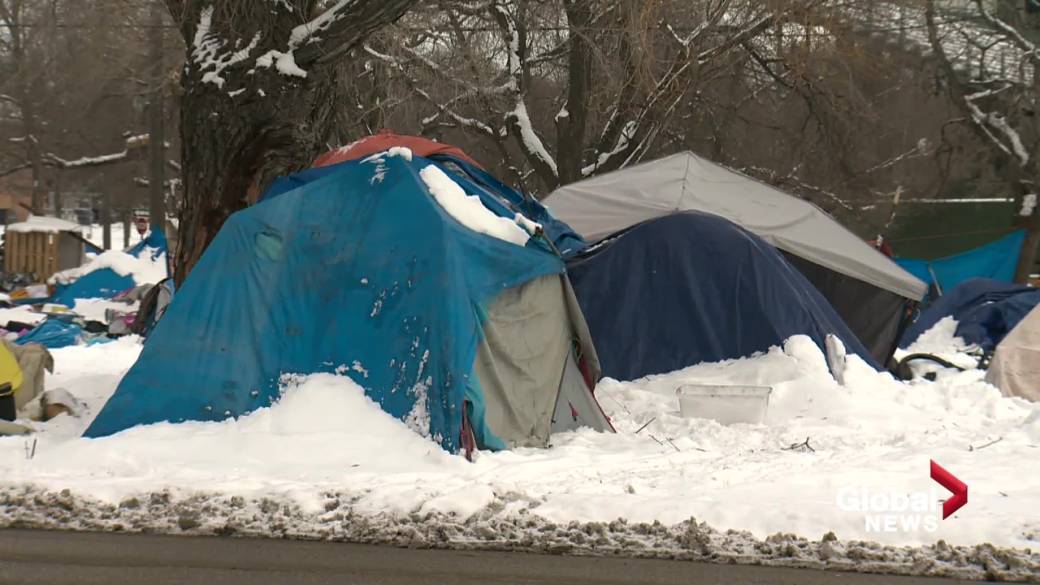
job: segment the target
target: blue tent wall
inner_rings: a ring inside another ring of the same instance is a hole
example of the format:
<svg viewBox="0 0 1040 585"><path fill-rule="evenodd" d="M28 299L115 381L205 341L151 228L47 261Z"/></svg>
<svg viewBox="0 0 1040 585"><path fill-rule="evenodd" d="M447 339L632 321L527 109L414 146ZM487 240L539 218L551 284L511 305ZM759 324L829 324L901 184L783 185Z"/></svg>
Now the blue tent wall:
<svg viewBox="0 0 1040 585"><path fill-rule="evenodd" d="M102 268L91 272L82 276L70 284L58 286L50 301L72 307L78 299L101 298L111 298L120 292L135 286L135 282L131 276L123 276L109 268ZM152 229L144 239L123 252L138 257L147 252L155 260L160 254L168 254L168 243L161 229Z"/></svg>
<svg viewBox="0 0 1040 585"><path fill-rule="evenodd" d="M875 361L820 293L767 242L722 217L696 212L683 212L640 223L619 236L592 247L589 253L569 261L568 272L597 349L604 375L624 380L677 370L694 364L747 356L781 343L794 334L806 334L822 347L827 333L837 334L849 350L877 369Z"/></svg>
<svg viewBox="0 0 1040 585"><path fill-rule="evenodd" d="M162 421L215 420L242 415L277 399L282 374L325 372L360 361L369 376L348 372L381 407L454 451L458 445L464 392L473 366L480 329L478 309L501 291L546 274L563 273L564 263L534 238L524 248L469 230L450 217L431 197L418 173L430 160L386 158L387 173L381 182L374 178L375 165L358 161L336 165L337 171L232 215L183 284L134 365L86 433L87 437L107 435L137 424Z"/></svg>
<svg viewBox="0 0 1040 585"><path fill-rule="evenodd" d="M955 334L970 344L976 344L986 350L992 350L1040 301L1040 289L990 279L978 278L965 281L942 296L929 306L907 330L901 339L900 346L906 348L945 317L952 316L958 323Z"/></svg>
<svg viewBox="0 0 1040 585"><path fill-rule="evenodd" d="M1025 230L1017 230L1001 238L983 246L954 255L932 260L901 258L894 259L903 268L931 286L937 283L943 293L951 290L966 280L973 278L984 278L1007 282L1013 281L1022 245L1026 234Z"/></svg>

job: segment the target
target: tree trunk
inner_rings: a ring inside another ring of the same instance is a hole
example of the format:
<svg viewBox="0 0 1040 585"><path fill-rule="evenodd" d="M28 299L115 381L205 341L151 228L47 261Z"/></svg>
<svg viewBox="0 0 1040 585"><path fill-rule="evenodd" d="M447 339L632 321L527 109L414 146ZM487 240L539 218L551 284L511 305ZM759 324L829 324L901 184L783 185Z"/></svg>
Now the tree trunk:
<svg viewBox="0 0 1040 585"><path fill-rule="evenodd" d="M247 99L233 100L221 92L215 92L186 77L181 109L182 163L184 187L175 276L178 285L183 281L226 220L231 214L254 203L261 192L274 178L303 168L322 150L325 132L330 128L338 101L335 80L329 75L311 75L305 80L283 81L270 74L264 96L255 93Z"/></svg>
<svg viewBox="0 0 1040 585"><path fill-rule="evenodd" d="M322 14L315 0L283 0L277 3L224 3L201 0L165 0L179 26L188 48L182 80L181 112L183 197L176 250L175 283L181 285L230 214L252 204L274 178L303 168L325 147L326 137L332 135L336 109L343 101L337 83L335 61L364 41L372 32L400 18L415 0L360 0L334 3Z"/></svg>

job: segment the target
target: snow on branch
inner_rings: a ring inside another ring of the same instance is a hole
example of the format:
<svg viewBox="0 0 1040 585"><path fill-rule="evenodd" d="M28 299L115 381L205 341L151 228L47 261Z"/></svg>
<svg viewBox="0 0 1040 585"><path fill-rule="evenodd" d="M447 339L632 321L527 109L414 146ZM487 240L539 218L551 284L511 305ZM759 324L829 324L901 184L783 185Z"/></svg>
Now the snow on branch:
<svg viewBox="0 0 1040 585"><path fill-rule="evenodd" d="M1020 31L994 15L986 8L981 0L975 0L975 3L984 20L994 28L1002 33L1023 51L1025 52L1034 63L1040 60L1040 51L1038 51L1038 47L1023 36Z"/></svg>
<svg viewBox="0 0 1040 585"><path fill-rule="evenodd" d="M525 154L549 185L553 185L558 182L559 172L555 158L551 155L532 125L526 104L523 83L523 72L520 34L512 17L505 7L496 2L492 7L492 13L501 30L506 47L507 67L509 78L506 84L513 95L513 108L505 114L506 125L517 139Z"/></svg>
<svg viewBox="0 0 1040 585"><path fill-rule="evenodd" d="M581 169L581 173L583 177L588 177L596 173L599 169L607 166L613 158L625 153L628 148L631 141L635 136L639 124L635 121L629 121L623 127L614 148L607 152L600 153L594 163L586 166Z"/></svg>
<svg viewBox="0 0 1040 585"><path fill-rule="evenodd" d="M991 89L963 96L963 101L970 112L972 121L978 125L998 148L1005 153L1016 157L1020 165L1025 166L1030 162L1030 156L1022 141L1020 134L1008 124L1005 116L992 112L984 112L975 102L980 99L994 95L999 92Z"/></svg>
<svg viewBox="0 0 1040 585"><path fill-rule="evenodd" d="M122 151L103 155L81 157L76 159L64 159L53 153L43 154L44 164L63 169L72 169L105 165L122 161L128 159L133 152L147 146L149 139L148 133L126 137L125 147Z"/></svg>
<svg viewBox="0 0 1040 585"><path fill-rule="evenodd" d="M184 21L195 24L193 32L188 26L186 34L191 62L195 65L203 84L212 84L222 90L232 67L242 72L273 68L280 74L292 77L307 78L307 66L329 62L354 48L367 36L384 25L398 19L412 4L414 0L337 0L311 19L286 30L285 24L300 23L300 14L310 2L290 2L286 0L274 0L277 10L262 10L259 18L243 18L234 22L216 23L215 19L231 19L221 5L212 0L199 9L196 4L197 16L184 17ZM247 28L251 21L257 29L247 42L243 39L231 40L235 29ZM183 9L174 13L183 15Z"/></svg>
<svg viewBox="0 0 1040 585"><path fill-rule="evenodd" d="M212 20L214 9L211 5L201 11L198 24L195 31L191 54L202 76L202 83L214 83L218 88L222 88L226 80L222 74L226 69L245 60L256 47L261 39L261 35L258 31L247 46L236 51L221 53L226 43L217 37L212 31Z"/></svg>
<svg viewBox="0 0 1040 585"><path fill-rule="evenodd" d="M929 42L938 62L948 81L953 100L972 122L975 130L1000 151L1015 159L1016 163L1023 167L1029 164L1031 159L1029 151L1025 146L1019 132L1009 123L1005 114L984 110L980 103L984 98L993 98L999 93L1012 89L1013 85L1005 81L1001 86L974 92L960 80L940 38L936 0L925 0L925 19ZM998 23L1002 23L1013 31L1015 30L990 14L989 18ZM1027 46L1033 46L1023 39ZM980 10L985 11L979 3Z"/></svg>
<svg viewBox="0 0 1040 585"><path fill-rule="evenodd" d="M431 124L440 116L445 116L460 126L473 130L489 137L495 137L496 133L491 127L477 119L461 115L447 105L440 102L422 88L420 82L408 73L408 69L402 61L390 55L378 51L367 45L363 45L365 52L394 69L404 80L415 94L438 110L437 114L428 117L421 122L425 126Z"/></svg>

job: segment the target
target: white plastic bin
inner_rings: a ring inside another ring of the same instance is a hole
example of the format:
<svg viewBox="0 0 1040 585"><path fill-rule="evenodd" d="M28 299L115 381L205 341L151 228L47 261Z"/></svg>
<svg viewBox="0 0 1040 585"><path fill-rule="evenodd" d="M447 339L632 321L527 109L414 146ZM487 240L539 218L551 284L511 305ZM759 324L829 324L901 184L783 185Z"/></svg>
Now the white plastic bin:
<svg viewBox="0 0 1040 585"><path fill-rule="evenodd" d="M772 387L758 386L687 384L676 389L679 404L680 414L685 418L703 418L712 419L724 425L739 423L760 424L764 422Z"/></svg>

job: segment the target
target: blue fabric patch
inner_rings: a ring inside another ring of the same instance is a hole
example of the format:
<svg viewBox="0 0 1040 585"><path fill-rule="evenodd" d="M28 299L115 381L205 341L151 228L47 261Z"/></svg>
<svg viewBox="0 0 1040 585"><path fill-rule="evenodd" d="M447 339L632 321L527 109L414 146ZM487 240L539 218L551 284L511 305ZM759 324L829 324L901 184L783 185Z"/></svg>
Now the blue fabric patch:
<svg viewBox="0 0 1040 585"><path fill-rule="evenodd" d="M899 265L918 278L932 286L937 284L944 294L950 291L960 284L972 278L983 278L1012 283L1026 232L1022 230L1017 230L991 243L962 253L933 260L926 260L903 258L894 259Z"/></svg>

